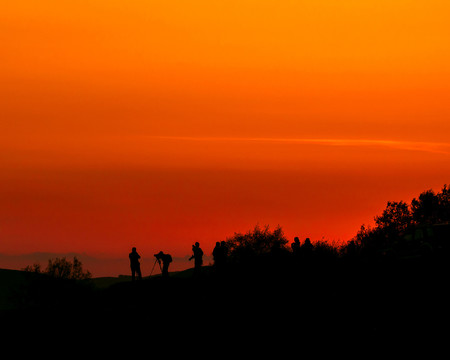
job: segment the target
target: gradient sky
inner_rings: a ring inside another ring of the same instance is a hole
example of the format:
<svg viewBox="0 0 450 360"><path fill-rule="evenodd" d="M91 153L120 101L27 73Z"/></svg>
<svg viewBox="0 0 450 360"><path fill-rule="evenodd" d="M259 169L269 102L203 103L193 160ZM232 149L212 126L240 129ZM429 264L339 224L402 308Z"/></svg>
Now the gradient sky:
<svg viewBox="0 0 450 360"><path fill-rule="evenodd" d="M446 0L344 0L276 1L272 0L176 1L134 1L100 0L65 2L53 0L15 0L1 3L0 18L0 253L15 254L34 252L82 252L102 256L122 256L135 246L148 256L162 249L180 257L190 253L191 243L199 240L208 254L215 243L238 231L247 231L257 224L283 227L287 236L344 242L354 236L362 223L369 225L390 199L408 201L426 189L440 190L450 179L450 3Z"/></svg>

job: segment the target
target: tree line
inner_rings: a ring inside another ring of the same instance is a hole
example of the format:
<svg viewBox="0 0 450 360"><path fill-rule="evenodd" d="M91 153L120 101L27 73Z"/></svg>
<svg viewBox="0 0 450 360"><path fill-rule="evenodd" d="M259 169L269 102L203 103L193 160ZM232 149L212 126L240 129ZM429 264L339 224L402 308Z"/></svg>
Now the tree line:
<svg viewBox="0 0 450 360"><path fill-rule="evenodd" d="M444 185L440 191L436 192L429 190L423 192L409 203L402 201L388 201L386 207L381 214L375 217L373 226L362 225L355 237L342 249L345 253L363 256L385 256L392 257L445 255L450 241L450 189L448 185Z"/></svg>
<svg viewBox="0 0 450 360"><path fill-rule="evenodd" d="M424 259L437 258L446 258L450 241L450 188L447 184L439 191L427 190L421 193L409 203L402 201L388 201L385 209L378 215L374 217L374 225L369 226L363 225L352 240L340 245L327 240L322 240L311 243L308 238L301 241L297 238L292 243L284 236L283 229L279 226L272 230L267 226L257 226L246 233L236 233L225 241L228 252L228 264L263 264L269 266L278 259L283 263L299 260L310 264L314 263L327 264L337 260L355 259L364 260ZM294 246L299 246L299 256L295 257Z"/></svg>
<svg viewBox="0 0 450 360"><path fill-rule="evenodd" d="M292 244L286 237L281 226L271 230L268 225L262 227L257 225L246 233L236 233L221 243L226 248L226 264L257 266L257 264L268 266L280 259L284 261L295 252L294 247L298 244L300 248L298 252L303 261L315 260L320 261L342 258L357 258L364 259L406 257L429 257L435 255L446 256L450 237L450 187L446 185L439 191L428 190L423 192L409 203L402 201L388 201L386 207L381 214L374 217L374 225L370 226L363 225L352 240L342 245L332 243L326 240L322 240L311 243L308 238L301 242L297 237ZM76 257L71 261L64 258L49 259L47 267L43 269L40 264L34 264L26 267L24 271L48 275L50 278L78 280L86 280L92 277L91 273L83 268L81 261ZM221 266L225 261L220 261ZM214 261L219 263L218 258Z"/></svg>

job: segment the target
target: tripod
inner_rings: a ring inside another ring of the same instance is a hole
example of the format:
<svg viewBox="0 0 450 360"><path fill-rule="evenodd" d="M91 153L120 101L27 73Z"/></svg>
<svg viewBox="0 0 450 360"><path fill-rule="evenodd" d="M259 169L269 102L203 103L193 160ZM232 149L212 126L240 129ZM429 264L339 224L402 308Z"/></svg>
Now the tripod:
<svg viewBox="0 0 450 360"><path fill-rule="evenodd" d="M154 270L156 263L158 262L161 273L162 271L162 270L160 262L158 258L156 258L151 272L150 275L151 276Z"/></svg>

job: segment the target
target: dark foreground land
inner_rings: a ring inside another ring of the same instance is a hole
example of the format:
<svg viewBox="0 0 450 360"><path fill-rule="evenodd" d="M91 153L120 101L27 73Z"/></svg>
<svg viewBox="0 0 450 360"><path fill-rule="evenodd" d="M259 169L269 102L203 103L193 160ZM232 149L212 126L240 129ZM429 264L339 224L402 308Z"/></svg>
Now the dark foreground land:
<svg viewBox="0 0 450 360"><path fill-rule="evenodd" d="M39 328L46 328L52 336L70 333L72 338L86 339L106 336L135 341L145 339L153 344L178 344L182 341L194 344L256 344L260 346L306 344L306 338L344 340L350 343L359 340L383 343L391 339L422 339L432 337L438 342L439 336L448 336L446 314L449 302L447 273L448 265L444 260L419 258L383 261L336 260L324 263L297 263L281 259L244 266L229 267L218 272L215 267L204 267L200 275L195 277L192 270L172 275L166 280L158 276L133 282L126 278L108 283L108 279L95 279L83 283L60 282L21 272L14 273L15 279L10 286L21 277L21 285L13 290L7 299L15 301L15 306L3 310L1 314L2 325L18 333L29 334ZM5 284L5 274L3 270L3 284Z"/></svg>
<svg viewBox="0 0 450 360"><path fill-rule="evenodd" d="M254 358L259 355L271 358L300 357L307 355L305 348L309 348L315 357L325 348L335 355L337 350L364 347L357 355L365 359L378 349L378 356L404 358L411 355L433 358L435 350L446 349L450 333L448 329L450 244L450 188L446 184L440 192L425 191L408 204L404 202L389 202L381 215L375 217L375 227L363 226L352 241L338 249L322 241L313 244L306 238L302 245L297 237L289 248L281 227L271 230L257 226L246 234L238 233L214 248L215 266L202 267L200 274L190 270L172 274L167 278L157 276L133 282L129 278L78 280L83 273L80 262L49 262L47 273L0 271L0 319L3 331L22 344L28 344L27 340L40 339L47 352L64 340L67 344L64 354L82 346L100 345L102 359L107 348L114 356L119 346L124 345L126 357L155 356L157 352L165 358L175 356L216 358L227 355ZM54 276L53 265L71 265L75 277ZM400 353L392 353L390 345L400 347ZM1 340L8 344L4 335Z"/></svg>

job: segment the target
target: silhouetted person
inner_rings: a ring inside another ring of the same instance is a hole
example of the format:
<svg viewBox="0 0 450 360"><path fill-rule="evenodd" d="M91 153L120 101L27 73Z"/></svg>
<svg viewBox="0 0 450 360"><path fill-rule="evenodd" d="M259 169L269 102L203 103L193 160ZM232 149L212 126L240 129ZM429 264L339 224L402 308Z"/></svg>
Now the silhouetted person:
<svg viewBox="0 0 450 360"><path fill-rule="evenodd" d="M296 237L295 236L294 241L291 245L292 251L293 251L293 255L297 257L300 255L300 242L298 237Z"/></svg>
<svg viewBox="0 0 450 360"><path fill-rule="evenodd" d="M194 259L194 273L198 275L201 269L201 267L203 263L203 252L201 248L200 247L198 242L196 242L192 247L193 255L188 259L190 260Z"/></svg>
<svg viewBox="0 0 450 360"><path fill-rule="evenodd" d="M309 238L306 238L302 246L301 247L302 256L306 259L310 259L311 258L314 246L312 244Z"/></svg>
<svg viewBox="0 0 450 360"><path fill-rule="evenodd" d="M224 267L225 266L228 253L228 248L225 241L221 241L223 242L216 242L216 244L212 254L214 260L214 264L218 272L222 272Z"/></svg>
<svg viewBox="0 0 450 360"><path fill-rule="evenodd" d="M143 279L142 278L140 266L140 261L139 263L140 256L137 252L135 247L133 247L132 250L133 251L129 254L130 264L132 275L132 279L134 282L135 278L135 274L137 274L139 280Z"/></svg>
<svg viewBox="0 0 450 360"><path fill-rule="evenodd" d="M221 244L220 242L216 242L216 244L214 248L212 253L215 266L216 265L220 265L221 257Z"/></svg>
<svg viewBox="0 0 450 360"><path fill-rule="evenodd" d="M163 278L167 278L169 274L168 271L169 266L172 261L172 258L170 254L164 254L161 250L159 253L154 255L156 258L161 268L161 263L162 261L162 269L161 269Z"/></svg>

